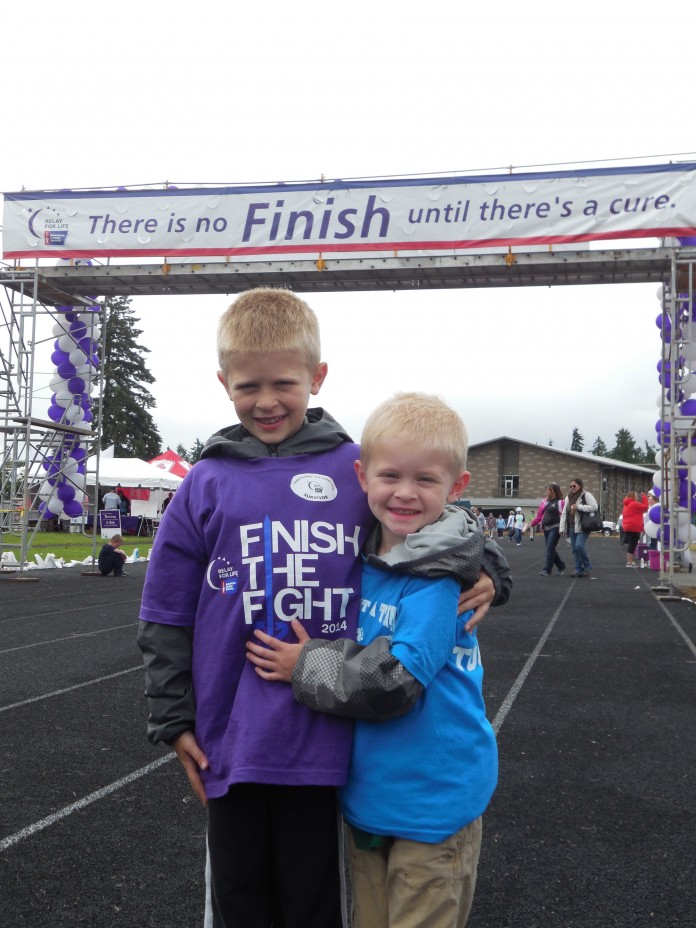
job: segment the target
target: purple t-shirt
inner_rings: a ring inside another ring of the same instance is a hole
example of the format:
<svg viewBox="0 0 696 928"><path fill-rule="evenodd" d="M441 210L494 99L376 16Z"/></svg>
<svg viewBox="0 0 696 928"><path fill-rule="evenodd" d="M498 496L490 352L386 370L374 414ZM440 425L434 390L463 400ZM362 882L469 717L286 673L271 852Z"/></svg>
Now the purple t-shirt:
<svg viewBox="0 0 696 928"><path fill-rule="evenodd" d="M140 618L144 621L194 627L192 676L196 708L196 738L209 759L210 770L204 777L209 798L221 797L236 782L276 783L292 785L342 785L345 781L351 752L351 722L312 711L295 702L289 684L263 681L245 657L245 644L256 628L294 642L290 621L299 618L312 638L355 638L359 609L361 564L358 556L372 518L352 465L359 456L359 446L347 443L320 454L241 460L222 457L205 459L194 466L175 495L160 526L147 573Z"/></svg>

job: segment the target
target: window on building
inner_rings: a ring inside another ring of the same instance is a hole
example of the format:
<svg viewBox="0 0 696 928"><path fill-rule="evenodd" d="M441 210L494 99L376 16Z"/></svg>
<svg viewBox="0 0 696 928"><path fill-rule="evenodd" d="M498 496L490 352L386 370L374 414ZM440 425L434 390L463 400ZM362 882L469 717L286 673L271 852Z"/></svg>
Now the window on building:
<svg viewBox="0 0 696 928"><path fill-rule="evenodd" d="M519 494L519 475L503 475L501 478L501 492L504 497L517 497Z"/></svg>

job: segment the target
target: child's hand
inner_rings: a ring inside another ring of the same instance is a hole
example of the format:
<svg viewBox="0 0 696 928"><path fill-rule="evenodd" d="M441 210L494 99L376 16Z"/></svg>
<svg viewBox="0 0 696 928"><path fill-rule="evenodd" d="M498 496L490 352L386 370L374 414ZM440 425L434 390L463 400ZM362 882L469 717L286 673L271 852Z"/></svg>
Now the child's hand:
<svg viewBox="0 0 696 928"><path fill-rule="evenodd" d="M495 597L495 588L492 580L485 572L481 571L478 580L470 589L462 591L459 599L458 612L459 616L466 611L474 609L474 613L465 625L465 630L470 633L487 613Z"/></svg>
<svg viewBox="0 0 696 928"><path fill-rule="evenodd" d="M208 762L206 757L197 742L194 735L190 730L180 735L173 745L175 751L186 773L195 794L205 807L207 803L207 799L199 771L208 769Z"/></svg>
<svg viewBox="0 0 696 928"><path fill-rule="evenodd" d="M292 644L286 643L274 638L259 630L255 630L254 635L262 642L264 646L257 644L252 641L246 641L247 659L254 664L256 673L263 678L267 680L290 682L294 668L304 645L310 639L301 622L293 620L291 624L298 639L298 643Z"/></svg>

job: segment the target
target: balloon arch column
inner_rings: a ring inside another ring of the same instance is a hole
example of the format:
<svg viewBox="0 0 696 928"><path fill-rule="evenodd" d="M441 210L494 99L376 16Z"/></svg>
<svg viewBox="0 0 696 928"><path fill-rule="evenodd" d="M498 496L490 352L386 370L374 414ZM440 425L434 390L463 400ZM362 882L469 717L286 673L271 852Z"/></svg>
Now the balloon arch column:
<svg viewBox="0 0 696 928"><path fill-rule="evenodd" d="M655 459L659 469L654 475L653 493L658 501L649 510L645 525L646 535L658 541L661 581L666 575L671 582L676 564L691 567L690 545L696 541L696 255L689 257L690 251L675 252L670 283L657 288L662 310L655 321L661 332L661 356L657 364L658 378L661 388L658 398L660 417L656 423L657 442L660 447Z"/></svg>
<svg viewBox="0 0 696 928"><path fill-rule="evenodd" d="M5 564L10 573L17 569L22 573L30 566L27 559L33 537L47 523L60 521L64 527L72 523L84 528L89 507L96 511L96 501L86 497L86 470L88 457L98 450L101 431L99 395L102 391L103 367L99 347L103 346L101 308L94 299L83 300L81 305L41 306L31 288L22 286L16 291L6 288L10 303L2 309L3 327L8 331L9 343L0 351L7 388L3 413L2 494L2 534L19 533L19 544L8 544L2 539L2 551L18 548L19 558ZM49 383L50 399L39 399L35 382L35 365L44 370L50 363L52 372ZM45 339L39 336L39 317L47 314L51 322L51 337L47 351Z"/></svg>

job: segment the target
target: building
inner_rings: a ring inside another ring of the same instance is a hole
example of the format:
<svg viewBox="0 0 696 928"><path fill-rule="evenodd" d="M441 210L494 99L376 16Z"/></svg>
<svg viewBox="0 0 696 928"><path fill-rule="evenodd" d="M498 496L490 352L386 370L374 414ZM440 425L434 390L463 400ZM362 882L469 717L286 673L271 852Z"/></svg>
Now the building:
<svg viewBox="0 0 696 928"><path fill-rule="evenodd" d="M536 512L541 499L545 497L549 482L558 483L565 494L571 479L578 477L582 479L586 488L598 499L604 520L616 521L621 513L623 499L628 491L647 492L653 485L653 475L658 468L627 463L582 452L571 452L502 436L495 439L470 446L467 467L472 476L466 491L467 499L486 513L508 512L519 505L527 517Z"/></svg>

